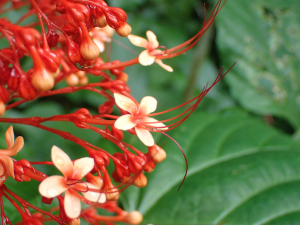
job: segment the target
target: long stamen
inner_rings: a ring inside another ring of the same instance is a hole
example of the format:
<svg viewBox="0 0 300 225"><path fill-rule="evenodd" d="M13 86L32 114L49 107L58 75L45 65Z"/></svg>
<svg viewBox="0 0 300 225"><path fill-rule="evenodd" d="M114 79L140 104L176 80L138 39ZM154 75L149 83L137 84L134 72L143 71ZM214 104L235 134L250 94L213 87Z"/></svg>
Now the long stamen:
<svg viewBox="0 0 300 225"><path fill-rule="evenodd" d="M161 133L163 134L169 138L178 146L182 153L185 159L186 165L186 171L182 181L177 191L179 191L185 180L187 175L188 169L188 164L186 156L183 150L179 144L171 137L167 134L163 132Z"/></svg>
<svg viewBox="0 0 300 225"><path fill-rule="evenodd" d="M217 15L225 4L226 0L225 0L223 4L221 6L221 0L219 0L213 10L213 11L207 21L206 20L206 6L205 9L205 15L203 27L201 29L196 35L187 41L173 48L169 49L166 51L166 55L158 57L157 56L158 59L171 58L176 56L182 54L192 48L198 41L203 35L206 31L211 25ZM185 48L184 49L185 46L189 46ZM172 53L174 54L169 54Z"/></svg>
<svg viewBox="0 0 300 225"><path fill-rule="evenodd" d="M217 77L213 83L210 87L205 86L200 94L192 99L182 104L171 109L156 113L150 114L147 116L154 116L169 112L184 106L196 100L197 100L195 103L183 112L176 116L169 119L164 120L155 122L143 122L139 123L140 125L145 126L145 130L146 129L153 132L162 132L162 130L160 129L167 128L168 128L168 131L174 129L187 119L190 115L197 107L206 94L210 91L210 89L218 83L232 68L236 63L236 61L222 76L223 67ZM168 122L183 116L184 115L186 115L184 117L173 123L162 127L155 126L151 126L151 124L154 124Z"/></svg>

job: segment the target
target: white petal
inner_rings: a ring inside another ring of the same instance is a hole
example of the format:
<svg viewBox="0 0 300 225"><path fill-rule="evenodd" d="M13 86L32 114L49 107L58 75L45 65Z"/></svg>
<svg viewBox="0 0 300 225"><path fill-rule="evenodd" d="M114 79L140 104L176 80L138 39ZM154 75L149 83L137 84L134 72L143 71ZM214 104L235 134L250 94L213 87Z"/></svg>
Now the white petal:
<svg viewBox="0 0 300 225"><path fill-rule="evenodd" d="M135 127L135 130L139 139L147 146L153 146L154 144L154 140L151 133L149 132L151 131L145 130L147 129Z"/></svg>
<svg viewBox="0 0 300 225"><path fill-rule="evenodd" d="M7 148L11 148L13 146L14 142L14 137L13 126L12 125L6 130L5 134L5 136L7 147Z"/></svg>
<svg viewBox="0 0 300 225"><path fill-rule="evenodd" d="M158 130L168 130L168 128L162 123L155 119L151 117L144 117L142 120L144 126L154 127L159 127ZM145 124L145 126L144 123L148 123L150 124ZM153 123L154 122L156 123Z"/></svg>
<svg viewBox="0 0 300 225"><path fill-rule="evenodd" d="M161 66L161 67L169 72L173 72L173 68L172 67L167 65L162 62L162 60L158 59L156 59L155 62Z"/></svg>
<svg viewBox="0 0 300 225"><path fill-rule="evenodd" d="M148 51L149 50L144 50L139 56L139 62L141 65L146 66L153 64L155 60L155 56L151 56Z"/></svg>
<svg viewBox="0 0 300 225"><path fill-rule="evenodd" d="M94 165L94 159L89 157L84 157L79 159L74 162L74 172L72 178L80 180L81 179L88 173L93 169Z"/></svg>
<svg viewBox="0 0 300 225"><path fill-rule="evenodd" d="M154 97L150 96L147 96L142 99L140 104L139 111L140 113L141 111L142 115L147 115L155 111L157 106L157 101Z"/></svg>
<svg viewBox="0 0 300 225"><path fill-rule="evenodd" d="M147 48L148 44L148 41L145 39L135 35L130 35L132 34L128 35L128 38L131 43L136 46L141 47Z"/></svg>
<svg viewBox="0 0 300 225"><path fill-rule="evenodd" d="M101 41L95 38L93 39L92 39L99 49L99 50L101 53L104 52L105 48L104 42Z"/></svg>
<svg viewBox="0 0 300 225"><path fill-rule="evenodd" d="M104 203L106 201L106 197L104 193L100 193L91 191L86 191L88 192L82 192L83 196L88 200L93 202ZM89 188L92 189L96 189L100 191L99 187L97 187L97 186L90 183L85 182L87 183L81 185L85 185Z"/></svg>
<svg viewBox="0 0 300 225"><path fill-rule="evenodd" d="M156 36L152 31L148 30L146 33L147 37L149 41L153 46L155 48L156 48L160 45L159 44L157 40L157 37Z"/></svg>
<svg viewBox="0 0 300 225"><path fill-rule="evenodd" d="M5 167L5 169L6 175L10 176L14 178L14 166L12 158L8 156L2 155L4 156L0 156L1 165L0 166L3 169L0 171L0 175L2 175L4 172L3 167Z"/></svg>
<svg viewBox="0 0 300 225"><path fill-rule="evenodd" d="M104 32L107 38L108 37L112 37L114 33L114 29L112 28L108 25L106 26L102 28L101 27L101 32Z"/></svg>
<svg viewBox="0 0 300 225"><path fill-rule="evenodd" d="M67 154L59 148L57 146L53 146L51 150L51 157L54 164L64 175L66 178L70 178L72 176L73 172L73 164L71 160Z"/></svg>
<svg viewBox="0 0 300 225"><path fill-rule="evenodd" d="M57 176L51 176L42 181L40 185L39 186L39 191L41 195L48 198L52 198L57 196L64 192L64 191L68 189L65 183L65 181L64 177L55 175Z"/></svg>
<svg viewBox="0 0 300 225"><path fill-rule="evenodd" d="M72 219L78 218L80 215L81 209L81 205L80 200L69 191L66 191L65 195L64 204L64 208L67 216L71 218Z"/></svg>
<svg viewBox="0 0 300 225"><path fill-rule="evenodd" d="M132 116L130 115L124 115L120 117L119 117L114 124L114 125L117 129L124 130L128 130L136 126L136 125L132 120Z"/></svg>
<svg viewBox="0 0 300 225"><path fill-rule="evenodd" d="M2 150L0 151L0 155L13 156L14 156L22 149L24 145L24 141L23 137L19 136L18 136L15 141L12 147L7 149L8 150Z"/></svg>
<svg viewBox="0 0 300 225"><path fill-rule="evenodd" d="M121 94L115 93L114 94L115 101L118 107L132 114L132 110L135 109L137 112L137 106L135 102L129 98Z"/></svg>

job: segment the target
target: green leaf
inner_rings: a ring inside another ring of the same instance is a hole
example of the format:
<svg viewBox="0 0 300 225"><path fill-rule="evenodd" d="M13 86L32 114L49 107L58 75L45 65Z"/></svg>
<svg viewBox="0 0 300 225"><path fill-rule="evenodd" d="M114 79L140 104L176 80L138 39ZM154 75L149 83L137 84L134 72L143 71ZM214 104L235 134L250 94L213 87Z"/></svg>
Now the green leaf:
<svg viewBox="0 0 300 225"><path fill-rule="evenodd" d="M300 89L298 84L300 77L300 57L299 53L300 49L300 27L299 23L300 17L299 13L300 1L269 1L265 0L243 1L232 0L226 2L221 12L216 18L217 24L217 43L222 65L228 68L237 60L237 63L232 70L225 78L230 88L231 93L239 102L245 108L259 114L267 115L272 114L287 119L295 129L300 127Z"/></svg>
<svg viewBox="0 0 300 225"><path fill-rule="evenodd" d="M185 161L180 151L173 142L162 138L166 145L162 147L167 151L167 159L156 167L154 172L148 175L148 185L144 188L139 190L132 188L124 192L121 201L126 210L139 210L144 216L144 223L163 224L243 224L259 224L279 222L284 218L285 222L300 220L300 213L294 214L300 211L300 145L282 133L268 126L261 120L255 119L238 110L232 110L219 114L210 114L199 112L191 115L189 119L174 131L169 133L182 147L189 163L189 169L187 177L179 192L177 191L185 172Z"/></svg>

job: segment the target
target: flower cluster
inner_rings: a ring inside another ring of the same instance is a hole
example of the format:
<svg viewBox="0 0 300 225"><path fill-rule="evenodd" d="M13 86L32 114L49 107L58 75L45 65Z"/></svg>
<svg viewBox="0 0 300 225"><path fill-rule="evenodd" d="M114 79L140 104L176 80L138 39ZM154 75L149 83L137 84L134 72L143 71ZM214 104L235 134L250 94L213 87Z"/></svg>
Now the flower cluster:
<svg viewBox="0 0 300 225"><path fill-rule="evenodd" d="M53 143L51 154L52 162L45 161L32 162L30 158L17 160L11 158L21 150L24 144L23 137L17 137L15 141L12 125L8 128L5 134L7 149L0 151L0 196L1 216L3 224L12 224L6 212L1 198L6 198L16 209L23 219L17 224L42 224L46 221L54 221L60 224L80 224L80 220L85 220L92 224L113 224L118 221L133 224L140 224L143 218L138 211L127 212L119 207L116 202L122 191L131 185L141 188L148 184L145 174L153 171L157 163L161 163L166 157L165 150L156 144L151 132L165 133L179 126L195 109L206 94L224 75L220 74L210 87L205 87L199 95L184 104L156 114L157 101L154 97L148 96L144 97L139 104L131 95L127 81L131 76L124 72L126 67L136 64L148 66L156 62L165 70L172 72L172 68L162 62L162 59L175 57L184 53L193 47L209 27L223 6L220 0L199 32L184 43L170 49L159 45L155 35L152 31L145 32L148 40L129 33L133 30L127 22L127 15L122 9L108 6L104 0L75 1L67 0L31 0L25 1L5 0L0 3L0 12L16 10L22 7L28 7L30 11L21 16L19 21L13 23L6 18L0 18L0 38L6 39L8 44L5 48L0 49L0 123L21 124L42 129L75 143L87 156L73 161L68 155ZM12 118L4 117L7 111L28 102L48 96L53 96L82 91L83 90L94 92L102 99L102 104L96 106L99 112L92 115L88 109L80 108L73 113L48 117ZM38 208L12 192L5 183L9 176L17 182L28 182L33 179L40 183L38 189L43 203L48 204L55 200L58 206L48 211ZM119 151L112 154L109 150L85 141L71 133L53 128L43 122L62 122L73 123L79 129L88 129L118 147ZM145 48L138 57L122 62L118 60L110 61L111 42L115 31L120 37L127 37L133 45ZM188 104L192 105L182 113L170 119L159 121L153 117L179 108ZM138 149L123 140L123 130L135 136L145 145L145 149ZM35 168L35 164L55 166L63 175L48 176ZM26 57L32 58L33 65L26 72L21 62ZM32 24L20 25L26 18L36 14L38 20ZM114 214L113 216L101 216L98 209L104 209ZM114 165L112 173L108 168L109 163ZM89 206L81 209L81 202ZM31 213L28 208L34 209L36 213ZM114 106L119 112L113 112ZM71 149L63 149L68 153Z"/></svg>

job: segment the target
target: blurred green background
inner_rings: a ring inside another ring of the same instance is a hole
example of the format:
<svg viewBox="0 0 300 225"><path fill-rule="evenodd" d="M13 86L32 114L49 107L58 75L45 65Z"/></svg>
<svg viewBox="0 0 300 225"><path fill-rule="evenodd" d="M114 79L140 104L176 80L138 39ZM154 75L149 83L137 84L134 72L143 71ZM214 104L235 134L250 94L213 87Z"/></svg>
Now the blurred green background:
<svg viewBox="0 0 300 225"><path fill-rule="evenodd" d="M189 165L188 176L179 192L177 191L185 172L185 161L179 149L173 142L163 135L155 135L156 142L166 150L168 156L166 160L158 165L152 174L147 174L148 185L141 189L130 187L121 194L119 204L128 211L138 210L144 214L143 224L167 225L192 224L210 225L214 224L239 225L250 224L263 225L300 224L300 131L300 89L299 85L300 67L299 61L300 55L300 2L293 0L228 0L212 26L191 51L176 58L164 60L164 63L173 66L174 72L170 73L155 65L145 67L137 65L126 68L125 72L129 74L129 85L133 95L138 101L144 96L154 96L158 101L158 112L178 105L198 94L207 82L212 83L223 66L227 70L236 60L237 63L221 82L212 89L203 100L197 110L178 128L168 133L180 144L186 154ZM128 14L128 23L133 27L132 34L144 37L147 30L151 30L156 34L160 44L170 48L180 44L190 38L199 31L203 23L204 15L203 1L189 0L181 1L159 0L109 0L108 5L123 8ZM90 92L83 91L54 98L45 98L7 112L5 116L10 117L47 116L73 112L83 106L95 113L99 104L104 103L104 99ZM30 127L15 125L15 133L25 137L25 146L15 159L25 158L31 161L50 160L50 150L53 145L57 145L69 154L71 158L86 156L86 152L74 144L52 134ZM92 132L76 128L70 123L47 123L51 127L68 131L112 153L118 151L113 145ZM36 205L42 207L37 190L38 183L34 181L25 184L9 181L7 186L22 197ZM143 49L131 45L127 39L114 35L112 58L124 61L138 56L118 45L118 40L138 53ZM126 135L124 139L146 153L146 147L134 136ZM50 167L37 167L42 171L49 174L58 173ZM206 1L208 15L212 10L216 1ZM10 124L1 124L2 138L5 130ZM7 203L7 212L14 209ZM18 220L17 215L11 211L10 215ZM5 148L5 141L3 137L0 144ZM168 118L181 112L171 112Z"/></svg>

